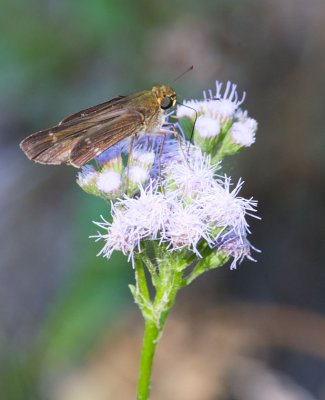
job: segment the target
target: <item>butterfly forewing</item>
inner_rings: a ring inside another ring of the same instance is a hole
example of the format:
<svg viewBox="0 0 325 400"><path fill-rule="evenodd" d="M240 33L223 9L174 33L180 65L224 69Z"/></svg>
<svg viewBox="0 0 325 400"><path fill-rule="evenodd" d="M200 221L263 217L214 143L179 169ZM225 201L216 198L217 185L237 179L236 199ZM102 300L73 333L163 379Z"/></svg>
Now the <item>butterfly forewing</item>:
<svg viewBox="0 0 325 400"><path fill-rule="evenodd" d="M136 111L126 111L120 116L97 125L89 129L89 130L74 146L71 151L70 158L70 163L75 166L79 167L91 160L107 149L124 139L138 133L142 129L144 121L144 116L140 113Z"/></svg>
<svg viewBox="0 0 325 400"><path fill-rule="evenodd" d="M116 107L118 104L123 103L123 101L128 97L126 96L119 96L112 99L94 106L81 110L78 112L67 117L60 122L60 124L66 123L77 119L82 118L93 116L100 112L108 110L110 108Z"/></svg>
<svg viewBox="0 0 325 400"><path fill-rule="evenodd" d="M29 158L41 163L52 164L60 164L63 162L68 162L69 151L80 138L94 123L89 121L81 120L73 124L65 125L67 124L58 125L42 131L37 132L29 136L21 142L20 146L28 157Z"/></svg>
<svg viewBox="0 0 325 400"><path fill-rule="evenodd" d="M120 96L99 105L83 110L68 117L52 128L37 132L29 136L21 142L20 146L28 157L33 160L44 164L53 164L70 163L70 156L72 149L74 149L72 165L79 166L95 157L97 153L101 152L122 139L120 135L114 140L114 135L116 128L120 134L121 128L125 122L125 137L134 133L141 128L141 124L143 120L141 113L129 112L127 107L121 109L121 104L126 102L127 97ZM106 133L108 137L102 144L95 138L99 136L99 132L102 139ZM79 158L77 152L78 150L83 151ZM128 125L133 124L133 129ZM80 140L80 145L75 147ZM80 163L81 159L86 161ZM94 140L91 135L95 135ZM84 144L85 148L81 148Z"/></svg>

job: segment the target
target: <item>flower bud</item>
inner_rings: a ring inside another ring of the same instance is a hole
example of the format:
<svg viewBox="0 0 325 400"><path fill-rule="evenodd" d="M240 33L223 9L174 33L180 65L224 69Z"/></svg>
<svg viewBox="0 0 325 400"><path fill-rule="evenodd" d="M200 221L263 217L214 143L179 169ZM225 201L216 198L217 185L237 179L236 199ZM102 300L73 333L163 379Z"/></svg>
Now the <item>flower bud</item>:
<svg viewBox="0 0 325 400"><path fill-rule="evenodd" d="M195 124L194 135L194 143L200 147L202 151L209 154L212 153L217 143L219 134L221 129L221 125L219 120L210 117L205 115L200 115L197 120Z"/></svg>
<svg viewBox="0 0 325 400"><path fill-rule="evenodd" d="M150 176L150 172L154 163L155 159L155 153L152 151L147 151L140 149L134 149L130 155L127 166L124 171L124 180L126 193L129 195L133 195L139 191L139 186L145 185L148 181Z"/></svg>
<svg viewBox="0 0 325 400"><path fill-rule="evenodd" d="M77 176L77 183L85 192L98 196L99 194L98 190L96 186L96 182L99 174L95 167L91 165L86 165L81 168L81 170Z"/></svg>

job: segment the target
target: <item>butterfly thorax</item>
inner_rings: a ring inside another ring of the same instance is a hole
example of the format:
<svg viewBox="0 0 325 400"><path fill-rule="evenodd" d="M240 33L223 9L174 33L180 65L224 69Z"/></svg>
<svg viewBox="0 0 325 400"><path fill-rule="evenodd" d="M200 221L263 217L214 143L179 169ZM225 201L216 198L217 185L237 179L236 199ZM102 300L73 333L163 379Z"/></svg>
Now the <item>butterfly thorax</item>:
<svg viewBox="0 0 325 400"><path fill-rule="evenodd" d="M134 108L137 112L141 113L144 119L143 126L142 134L156 133L160 131L163 124L164 124L166 115L166 110L172 107L176 104L176 94L174 90L168 86L164 85L159 86L154 86L151 90L140 92L131 100L130 108Z"/></svg>

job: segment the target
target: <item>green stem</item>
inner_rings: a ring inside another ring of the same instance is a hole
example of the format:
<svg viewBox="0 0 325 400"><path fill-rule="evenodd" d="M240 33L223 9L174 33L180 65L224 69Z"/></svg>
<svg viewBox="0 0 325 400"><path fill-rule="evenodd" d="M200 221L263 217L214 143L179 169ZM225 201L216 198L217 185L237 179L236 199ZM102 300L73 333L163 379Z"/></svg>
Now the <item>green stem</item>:
<svg viewBox="0 0 325 400"><path fill-rule="evenodd" d="M178 291L182 286L182 277L183 271L178 271L176 267L170 263L171 260L165 260L159 264L160 275L159 284L156 290L155 299L145 306L146 311L143 315L145 320L145 328L140 361L140 370L138 383L137 400L148 400L150 392L150 383L154 356L157 344L163 330L165 322L174 303ZM146 277L141 273L137 275L137 279L141 281ZM143 282L138 282L138 287L143 287Z"/></svg>
<svg viewBox="0 0 325 400"><path fill-rule="evenodd" d="M142 258L142 259L148 270L151 276L153 286L157 288L159 277L156 271L154 264L153 264L148 256L143 255Z"/></svg>
<svg viewBox="0 0 325 400"><path fill-rule="evenodd" d="M148 400L150 393L150 385L152 370L154 356L158 341L161 336L166 320L173 305L178 291L184 286L189 284L204 272L210 269L215 268L224 264L228 257L222 253L211 252L211 248L201 248L203 257L197 264L190 275L184 278L184 273L187 265L191 262L190 257L187 261L184 257L169 256L168 253L162 254L163 252L158 249L159 258L157 256L158 268L158 274L152 264L147 260L147 267L150 274L155 276L154 280L156 292L153 300L151 300L148 289L146 277L144 270L144 264L140 259L136 259L135 267L136 271L137 292L133 292L145 320L145 328L141 354L137 396L137 400Z"/></svg>
<svg viewBox="0 0 325 400"><path fill-rule="evenodd" d="M148 292L147 282L144 270L143 264L141 260L137 258L135 258L134 263L135 263L135 267L136 277L137 287L141 295L145 301L149 301L150 299L149 290Z"/></svg>
<svg viewBox="0 0 325 400"><path fill-rule="evenodd" d="M150 387L151 373L152 369L153 359L158 341L160 331L156 325L155 322L146 320L145 325L145 329L141 354L140 370L138 384L137 400L145 400L149 399Z"/></svg>
<svg viewBox="0 0 325 400"><path fill-rule="evenodd" d="M205 272L212 269L220 267L226 263L229 259L229 256L222 252L217 252L219 253L214 252L204 256L197 264L193 270L190 274L190 275L183 279L183 286L186 286L193 282L194 280Z"/></svg>

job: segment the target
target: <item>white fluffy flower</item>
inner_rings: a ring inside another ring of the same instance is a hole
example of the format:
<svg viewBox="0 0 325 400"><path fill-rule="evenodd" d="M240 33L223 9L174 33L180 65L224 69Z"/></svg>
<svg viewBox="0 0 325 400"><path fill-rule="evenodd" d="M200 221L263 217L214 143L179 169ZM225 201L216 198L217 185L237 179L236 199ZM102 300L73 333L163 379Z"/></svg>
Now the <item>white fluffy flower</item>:
<svg viewBox="0 0 325 400"><path fill-rule="evenodd" d="M174 200L169 218L166 222L164 234L162 236L162 241L167 242L167 248L172 251L186 248L192 251L201 258L201 256L197 248L198 243L202 238L210 242L211 240L209 234L209 226L204 221L201 215L202 213L200 209L195 204L185 205L182 203Z"/></svg>
<svg viewBox="0 0 325 400"><path fill-rule="evenodd" d="M219 120L205 115L200 115L202 116L199 116L195 124L195 129L199 134L200 137L204 139L207 138L211 138L216 136L219 135L221 129L221 125Z"/></svg>
<svg viewBox="0 0 325 400"><path fill-rule="evenodd" d="M126 172L127 176L129 180L136 184L141 184L145 183L149 176L149 171L144 168L140 166L135 165L128 168L128 169Z"/></svg>
<svg viewBox="0 0 325 400"><path fill-rule="evenodd" d="M132 258L135 246L134 238L129 235L130 228L127 220L123 217L123 213L120 212L112 206L112 212L114 212L113 222L111 223L107 221L102 217L102 222L93 222L102 229L106 231L106 233L102 233L98 232L98 234L90 237L97 239L96 241L103 239L106 243L98 255L102 255L108 258L110 258L114 250L121 251L125 255L127 255Z"/></svg>
<svg viewBox="0 0 325 400"><path fill-rule="evenodd" d="M248 117L241 119L233 124L230 131L233 142L239 145L247 147L251 146L255 141L255 136L257 128L257 124L256 120L252 118Z"/></svg>
<svg viewBox="0 0 325 400"><path fill-rule="evenodd" d="M248 215L255 217L256 208L257 202L251 199L247 199L237 196L240 189L241 189L243 182L239 181L235 187L231 190L231 180L227 176L215 182L213 186L210 190L202 194L196 201L204 210L205 214L206 222L213 226L221 228L217 236L227 235L230 231L239 238L245 238L249 231L249 227L245 217Z"/></svg>
<svg viewBox="0 0 325 400"><path fill-rule="evenodd" d="M244 91L240 100L237 91L237 84L232 84L229 80L227 83L224 92L222 92L222 83L216 80L216 92L214 95L210 89L208 92L203 92L204 96L204 99L199 101L195 100L184 101L182 105L178 106L177 111L177 118L186 117L195 118L196 113L205 115L205 116L222 121L223 120L231 118L239 107L244 102L246 95Z"/></svg>
<svg viewBox="0 0 325 400"><path fill-rule="evenodd" d="M256 250L254 251L260 252L251 245L249 241L245 237L244 239L230 233L229 235L222 237L217 244L220 250L222 250L233 258L230 268L235 270L238 262L239 264L246 258L252 261L256 261L251 255L251 249Z"/></svg>
<svg viewBox="0 0 325 400"><path fill-rule="evenodd" d="M154 151L149 151L143 150L140 148L136 148L132 151L131 156L131 161L138 163L142 165L147 165L151 167L154 162L155 158L155 154Z"/></svg>
<svg viewBox="0 0 325 400"><path fill-rule="evenodd" d="M246 97L246 92L243 92L241 100L238 95L237 89L237 85L232 83L228 81L225 89L223 94L222 89L223 84L217 80L216 85L216 95L214 96L209 96L219 101L215 105L214 112L217 112L225 118L231 117L238 108L244 101Z"/></svg>
<svg viewBox="0 0 325 400"><path fill-rule="evenodd" d="M105 170L98 174L98 176L96 182L97 189L101 192L108 194L118 191L121 187L122 184L121 175L117 172L113 170Z"/></svg>
<svg viewBox="0 0 325 400"><path fill-rule="evenodd" d="M219 166L210 164L210 157L202 154L201 150L197 147L191 145L182 151L179 149L180 154L164 166L164 174L165 176L164 187L173 189L172 191L176 197L197 197L198 194L207 192L214 184L214 175Z"/></svg>
<svg viewBox="0 0 325 400"><path fill-rule="evenodd" d="M135 192L139 186L144 185L147 181L149 177L151 170L155 160L155 155L154 151L147 151L140 148L135 148L131 153L125 173L125 180L126 187L135 187Z"/></svg>
<svg viewBox="0 0 325 400"><path fill-rule="evenodd" d="M99 233L96 237L97 240L104 239L106 243L100 254L109 258L114 250L120 250L131 259L135 250L141 251L141 240L148 239L154 240L157 239L159 231L163 231L167 212L168 214L168 204L164 196L158 192L155 185L151 184L145 189L141 188L139 197L135 199L126 196L115 203L112 207L112 214L113 220L111 224L105 221L96 224L108 232L103 234Z"/></svg>
<svg viewBox="0 0 325 400"><path fill-rule="evenodd" d="M182 105L178 105L177 108L177 117L182 118L182 117L195 118L196 114L199 110L199 104L200 102L196 100L184 100Z"/></svg>

